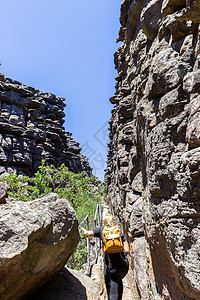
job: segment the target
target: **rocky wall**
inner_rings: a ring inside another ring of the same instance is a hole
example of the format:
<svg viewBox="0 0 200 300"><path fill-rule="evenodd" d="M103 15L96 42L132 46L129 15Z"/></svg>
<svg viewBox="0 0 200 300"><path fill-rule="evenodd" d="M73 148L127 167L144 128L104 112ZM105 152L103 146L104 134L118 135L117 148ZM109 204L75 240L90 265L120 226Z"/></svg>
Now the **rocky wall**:
<svg viewBox="0 0 200 300"><path fill-rule="evenodd" d="M65 108L64 98L58 97L52 93L44 92L22 84L14 80L7 78L2 74L0 74L0 176L4 176L7 173L16 172L19 174L33 175L37 170L43 159L57 167L64 163L68 167L70 171L76 172L86 171L88 175L92 174L87 158L82 155L80 146L72 137L71 133L65 131L63 126L64 122L64 106Z"/></svg>
<svg viewBox="0 0 200 300"><path fill-rule="evenodd" d="M200 0L192 1L178 0L123 0L121 5L120 20L121 25L118 39L122 44L114 55L116 68L118 72L116 79L116 93L110 100L114 105L110 122L110 139L106 175L106 180L108 192L108 202L116 215L131 245L131 264L133 272L133 282L135 297L139 299L200 299L200 293L200 182L200 24Z"/></svg>

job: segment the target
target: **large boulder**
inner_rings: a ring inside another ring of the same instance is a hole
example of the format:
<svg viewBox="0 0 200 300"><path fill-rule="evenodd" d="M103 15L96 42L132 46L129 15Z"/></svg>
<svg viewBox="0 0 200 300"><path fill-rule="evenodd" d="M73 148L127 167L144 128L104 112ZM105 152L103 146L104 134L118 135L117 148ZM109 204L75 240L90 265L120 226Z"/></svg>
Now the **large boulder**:
<svg viewBox="0 0 200 300"><path fill-rule="evenodd" d="M54 300L75 300L79 299L86 300L103 300L105 295L101 295L101 291L97 283L96 283L89 277L80 271L63 268L61 272L54 278L48 283L39 290L30 298L27 300L45 300L49 299Z"/></svg>
<svg viewBox="0 0 200 300"><path fill-rule="evenodd" d="M51 193L44 197L30 202L11 201L0 206L0 298L5 300L24 299L35 290L51 279L55 274L61 270L76 247L80 238L78 230L78 222L74 210L66 199L60 199L57 194Z"/></svg>

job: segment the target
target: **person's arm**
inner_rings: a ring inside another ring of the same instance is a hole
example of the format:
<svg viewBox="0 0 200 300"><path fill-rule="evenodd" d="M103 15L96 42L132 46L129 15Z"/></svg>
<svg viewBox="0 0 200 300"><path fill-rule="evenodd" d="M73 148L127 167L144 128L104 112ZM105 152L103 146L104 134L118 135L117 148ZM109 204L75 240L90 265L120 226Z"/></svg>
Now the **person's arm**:
<svg viewBox="0 0 200 300"><path fill-rule="evenodd" d="M129 246L127 240L123 242L123 246L125 251L126 251L127 254L131 253L130 252Z"/></svg>
<svg viewBox="0 0 200 300"><path fill-rule="evenodd" d="M89 237L93 237L94 236L94 232L91 230L89 230L89 231L82 227L81 228L82 230L84 235L88 236Z"/></svg>
<svg viewBox="0 0 200 300"><path fill-rule="evenodd" d="M124 235L122 231L121 232L121 237L123 244L124 251L128 254L130 254L130 251L128 243L125 236Z"/></svg>

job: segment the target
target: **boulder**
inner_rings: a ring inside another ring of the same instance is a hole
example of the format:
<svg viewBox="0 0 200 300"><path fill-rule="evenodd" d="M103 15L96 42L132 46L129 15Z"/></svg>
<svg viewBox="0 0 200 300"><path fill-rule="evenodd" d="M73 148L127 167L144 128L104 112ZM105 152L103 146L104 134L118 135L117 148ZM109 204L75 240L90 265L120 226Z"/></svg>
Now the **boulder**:
<svg viewBox="0 0 200 300"><path fill-rule="evenodd" d="M68 259L75 249L79 241L78 222L74 210L66 199L60 199L57 194L51 193L42 198L28 202L12 201L0 207L1 212L0 217L0 299L8 300L13 299L23 299L41 286L48 282L55 274L61 270L66 263Z"/></svg>
<svg viewBox="0 0 200 300"><path fill-rule="evenodd" d="M184 21L191 21L195 23L200 23L200 17L198 11L199 13L200 5L200 0L192 0L194 1L189 0L185 2L189 5L187 5L187 8L185 8L178 14L177 19L178 19L183 22Z"/></svg>
<svg viewBox="0 0 200 300"><path fill-rule="evenodd" d="M107 300L107 296L106 287L103 274L104 274L103 271L104 273L103 259L102 255L98 257L98 259L97 263L92 266L91 273L91 279L99 286L100 290L101 298L99 299L103 300Z"/></svg>
<svg viewBox="0 0 200 300"><path fill-rule="evenodd" d="M40 289L27 300L45 300L49 299L54 300L75 300L79 299L86 300L102 300L101 295L99 287L97 283L96 283L89 277L80 271L68 269L65 266L59 274L48 283Z"/></svg>

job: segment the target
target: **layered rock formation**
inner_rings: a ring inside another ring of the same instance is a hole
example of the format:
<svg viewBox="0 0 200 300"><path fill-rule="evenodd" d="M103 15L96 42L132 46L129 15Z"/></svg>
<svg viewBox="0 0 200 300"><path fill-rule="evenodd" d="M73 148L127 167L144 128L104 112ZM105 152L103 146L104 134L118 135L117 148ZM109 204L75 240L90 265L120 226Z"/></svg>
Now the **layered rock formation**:
<svg viewBox="0 0 200 300"><path fill-rule="evenodd" d="M116 95L110 99L114 106L110 123L110 138L106 176L106 180L108 188L108 201L127 235L131 245L132 265L135 288L135 295L140 299L200 299L200 293L200 201L200 74L200 1L170 0L122 0L120 18L121 26L118 40L123 43L115 54L115 64L119 74L116 80Z"/></svg>
<svg viewBox="0 0 200 300"><path fill-rule="evenodd" d="M8 300L13 299L25 299L38 288L46 283L61 270L74 250L75 250L79 240L78 222L74 210L66 199L60 199L57 194L52 193L42 198L31 201L25 203L21 201L10 200L5 204L0 205L0 263L0 299Z"/></svg>
<svg viewBox="0 0 200 300"><path fill-rule="evenodd" d="M65 132L63 125L64 121L64 98L58 97L51 93L42 92L31 87L25 86L18 82L8 78L1 74L0 77L0 176L15 171L19 174L33 175L37 170L43 159L57 167L64 163L68 167L70 171L78 172L85 171L91 176L92 172L87 159L81 153L81 149L78 143L74 141L69 132Z"/></svg>

